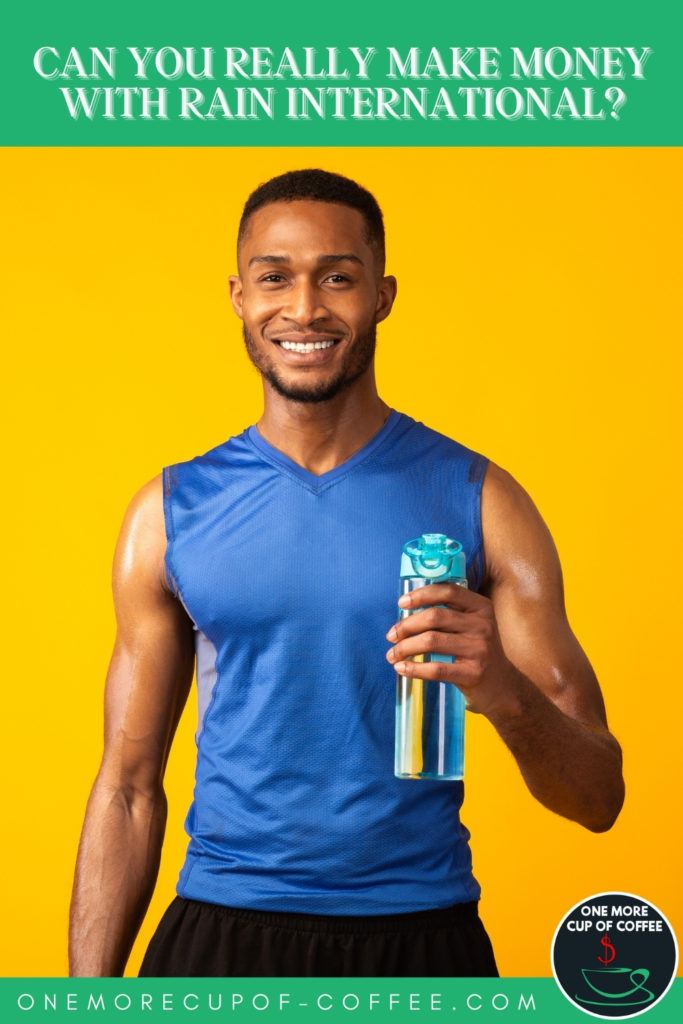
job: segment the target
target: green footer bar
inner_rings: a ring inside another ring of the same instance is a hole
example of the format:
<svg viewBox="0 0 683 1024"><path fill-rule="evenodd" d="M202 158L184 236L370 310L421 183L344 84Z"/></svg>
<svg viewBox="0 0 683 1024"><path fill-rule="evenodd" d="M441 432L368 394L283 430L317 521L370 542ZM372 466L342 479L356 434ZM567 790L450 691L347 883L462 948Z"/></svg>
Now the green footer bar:
<svg viewBox="0 0 683 1024"><path fill-rule="evenodd" d="M587 1021L591 1018L569 1003L552 978L463 979L441 978L356 978L178 979L0 978L0 1020L5 1024L17 1021L63 1021L81 1018L91 1020L160 1021L174 1018L185 1021L250 1021L273 1019L284 1022L364 1022L442 1020L485 1022L511 1020L561 1024L565 1021ZM643 1014L651 1024L683 1020L683 984L679 978L663 998Z"/></svg>

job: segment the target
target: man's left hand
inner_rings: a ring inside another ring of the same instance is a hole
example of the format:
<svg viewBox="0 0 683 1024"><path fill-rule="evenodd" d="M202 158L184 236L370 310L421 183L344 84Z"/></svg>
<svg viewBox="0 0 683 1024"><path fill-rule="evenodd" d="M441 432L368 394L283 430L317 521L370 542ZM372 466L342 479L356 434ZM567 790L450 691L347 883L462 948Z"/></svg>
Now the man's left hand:
<svg viewBox="0 0 683 1024"><path fill-rule="evenodd" d="M394 645L385 655L400 675L453 683L463 692L470 710L488 715L503 712L520 713L515 697L520 674L504 653L492 603L488 598L452 583L436 583L422 587L402 596L398 602L400 607L411 613L400 619L385 635ZM453 663L412 661L408 659L429 653L450 654L456 659ZM415 608L423 609L412 613Z"/></svg>

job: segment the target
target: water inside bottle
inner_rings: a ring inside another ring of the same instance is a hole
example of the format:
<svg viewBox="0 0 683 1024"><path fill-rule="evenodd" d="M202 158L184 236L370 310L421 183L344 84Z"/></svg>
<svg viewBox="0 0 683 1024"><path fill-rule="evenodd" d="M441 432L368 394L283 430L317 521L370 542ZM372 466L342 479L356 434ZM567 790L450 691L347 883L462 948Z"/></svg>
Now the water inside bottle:
<svg viewBox="0 0 683 1024"><path fill-rule="evenodd" d="M462 780L464 771L464 725L465 697L453 683L397 675L395 774L401 778ZM404 579L403 593L428 584L426 580ZM440 659L427 654L412 657L412 662L427 662ZM401 610L401 617L414 613Z"/></svg>

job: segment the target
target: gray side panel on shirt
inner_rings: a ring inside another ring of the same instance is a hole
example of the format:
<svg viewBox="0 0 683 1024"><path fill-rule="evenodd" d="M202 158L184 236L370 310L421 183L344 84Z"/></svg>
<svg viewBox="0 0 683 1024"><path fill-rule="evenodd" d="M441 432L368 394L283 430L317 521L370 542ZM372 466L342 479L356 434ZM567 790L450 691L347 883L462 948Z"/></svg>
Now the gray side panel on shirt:
<svg viewBox="0 0 683 1024"><path fill-rule="evenodd" d="M210 703L217 678L216 662L217 658L217 652L215 646L201 630L195 627L196 672L198 695L198 723L195 737L197 741L201 732L206 711Z"/></svg>

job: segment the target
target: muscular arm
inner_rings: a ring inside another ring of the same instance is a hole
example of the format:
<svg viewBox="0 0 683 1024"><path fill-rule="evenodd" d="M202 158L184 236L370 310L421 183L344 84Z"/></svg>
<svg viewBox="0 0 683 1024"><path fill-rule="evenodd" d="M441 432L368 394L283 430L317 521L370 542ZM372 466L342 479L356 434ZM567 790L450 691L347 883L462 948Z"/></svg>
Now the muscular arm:
<svg viewBox="0 0 683 1024"><path fill-rule="evenodd" d="M596 676L566 618L561 568L552 537L530 498L511 476L496 466L489 466L482 496L482 518L488 574L488 587L502 646L511 666L498 697L486 714L513 754L530 791L545 806L598 832L610 828L620 811L624 796L620 746L608 730L604 704Z"/></svg>
<svg viewBox="0 0 683 1024"><path fill-rule="evenodd" d="M162 781L174 733L188 694L194 667L193 626L179 603L167 589L163 563L165 548L161 479L160 475L140 490L128 508L114 554L113 590L117 624L116 640L106 680L104 753L89 799L78 852L70 913L69 942L69 976L121 976L153 891L157 875L166 820L166 801Z"/></svg>
<svg viewBox="0 0 683 1024"><path fill-rule="evenodd" d="M553 540L531 499L510 475L495 465L489 465L482 492L482 522L488 579L481 595L447 584L434 584L402 599L401 604L430 607L403 618L387 636L398 643L387 655L401 673L454 682L466 695L471 710L487 717L511 751L532 794L546 807L597 832L609 829L619 813L624 797L620 746L608 730L601 692L591 665L570 628L565 612L561 569ZM456 663L404 663L397 660L430 651L456 655Z"/></svg>

